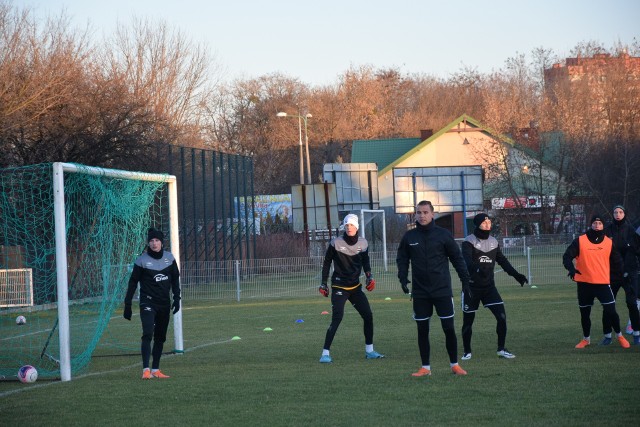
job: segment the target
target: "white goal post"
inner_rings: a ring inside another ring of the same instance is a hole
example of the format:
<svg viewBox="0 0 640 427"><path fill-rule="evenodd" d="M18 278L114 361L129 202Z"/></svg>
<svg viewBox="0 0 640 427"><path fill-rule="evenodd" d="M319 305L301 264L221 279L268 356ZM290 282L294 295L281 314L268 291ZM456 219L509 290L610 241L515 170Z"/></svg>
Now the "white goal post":
<svg viewBox="0 0 640 427"><path fill-rule="evenodd" d="M178 265L180 265L180 257L176 176L171 175L153 174L83 166L68 163L56 162L53 166L54 210L55 226L56 263L59 339L60 353L60 373L62 381L71 381L71 373L70 330L68 289L69 291L67 261L66 230L64 184L64 173L81 173L123 179L159 182L166 182L168 187L170 222L170 249ZM175 350L179 353L184 352L182 328L182 309L174 317L174 328Z"/></svg>
<svg viewBox="0 0 640 427"><path fill-rule="evenodd" d="M363 224L360 228L360 233L361 237L366 238L365 233L365 213L374 213L372 214L381 213L382 215L382 232L383 254L383 259L385 272L389 271L388 270L387 248L386 241L386 233L385 214L385 210L378 210L360 209L360 224Z"/></svg>
<svg viewBox="0 0 640 427"><path fill-rule="evenodd" d="M21 268L19 269L0 269L0 308L17 307L25 307L34 305L33 292L33 274L31 268Z"/></svg>

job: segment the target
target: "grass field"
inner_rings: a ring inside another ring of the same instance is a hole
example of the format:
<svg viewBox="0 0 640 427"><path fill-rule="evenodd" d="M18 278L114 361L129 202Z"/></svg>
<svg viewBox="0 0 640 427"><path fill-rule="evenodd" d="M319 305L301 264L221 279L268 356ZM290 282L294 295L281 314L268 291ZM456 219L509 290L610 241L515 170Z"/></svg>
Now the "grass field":
<svg viewBox="0 0 640 427"><path fill-rule="evenodd" d="M313 425L346 426L463 425L637 425L636 401L640 387L640 348L623 349L616 343L607 347L595 346L601 337L600 305L592 312L592 347L579 351L573 346L582 338L574 286L569 283L536 287L499 286L506 303L509 329L507 348L518 356L511 361L496 358L495 320L488 310L479 311L474 327L473 360L460 363L470 374L462 378L450 374L440 321L431 322L432 377L412 378L409 374L420 368L415 322L411 320L411 304L399 291L378 290L368 294L374 312L376 349L387 356L381 360L365 360L361 318L349 307L332 347L333 365L317 363L330 317L320 313L330 309L329 300L319 296L301 299L244 300L240 302L186 302L184 309L185 354L164 356L161 367L171 379L142 381L139 356L97 357L92 361L89 372L76 376L71 382L41 381L29 386L13 382L0 382L0 425L179 425L290 426ZM124 341L140 335L140 324L136 315L131 323L115 317L109 327L111 334L121 333ZM456 311L456 330L461 330L461 310ZM623 321L627 319L626 307L617 307ZM460 355L463 347L458 333Z"/></svg>

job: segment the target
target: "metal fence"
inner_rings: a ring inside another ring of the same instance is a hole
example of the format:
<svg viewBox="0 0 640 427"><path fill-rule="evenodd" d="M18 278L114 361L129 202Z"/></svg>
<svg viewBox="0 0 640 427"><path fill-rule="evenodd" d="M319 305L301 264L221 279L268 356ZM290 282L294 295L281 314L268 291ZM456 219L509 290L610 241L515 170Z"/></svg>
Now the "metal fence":
<svg viewBox="0 0 640 427"><path fill-rule="evenodd" d="M245 258L255 258L256 234L253 208L251 204L241 204L242 200L254 194L254 180L253 157L223 153L217 151L158 143L155 155L143 172L166 173L177 176L180 247L180 259L184 261L221 261Z"/></svg>
<svg viewBox="0 0 640 427"><path fill-rule="evenodd" d="M311 257L218 261L182 262L181 279L184 300L215 299L240 300L253 298L306 297L317 295L317 289L321 281L322 256ZM540 286L570 282L562 265L562 255L574 236L569 235L555 236L530 236L501 241L502 250L514 267L529 278L529 285ZM397 244L387 247L388 261L385 267L383 252L370 253L372 271L376 280L376 290L392 292L400 290L395 261L397 248ZM497 287L518 284L496 265L495 275ZM454 289L460 289L460 284L455 272L450 266Z"/></svg>

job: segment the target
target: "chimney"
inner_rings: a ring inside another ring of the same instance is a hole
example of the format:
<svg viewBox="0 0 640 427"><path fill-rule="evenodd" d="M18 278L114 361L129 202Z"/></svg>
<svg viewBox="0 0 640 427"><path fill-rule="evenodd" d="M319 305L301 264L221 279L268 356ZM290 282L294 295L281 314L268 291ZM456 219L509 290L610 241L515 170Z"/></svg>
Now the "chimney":
<svg viewBox="0 0 640 427"><path fill-rule="evenodd" d="M421 135L421 141L423 141L429 138L433 135L433 129L424 129L420 131Z"/></svg>

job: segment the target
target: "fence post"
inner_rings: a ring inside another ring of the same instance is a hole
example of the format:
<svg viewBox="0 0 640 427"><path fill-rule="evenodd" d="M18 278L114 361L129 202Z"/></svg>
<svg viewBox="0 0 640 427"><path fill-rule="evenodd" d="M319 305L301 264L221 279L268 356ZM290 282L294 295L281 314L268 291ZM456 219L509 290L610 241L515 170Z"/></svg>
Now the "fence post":
<svg viewBox="0 0 640 427"><path fill-rule="evenodd" d="M236 284L237 298L237 302L240 302L241 299L240 294L241 296L240 279L240 261L236 259L235 263L236 277Z"/></svg>
<svg viewBox="0 0 640 427"><path fill-rule="evenodd" d="M532 285L531 268L531 247L527 247L526 249L527 263L527 274L530 287Z"/></svg>

